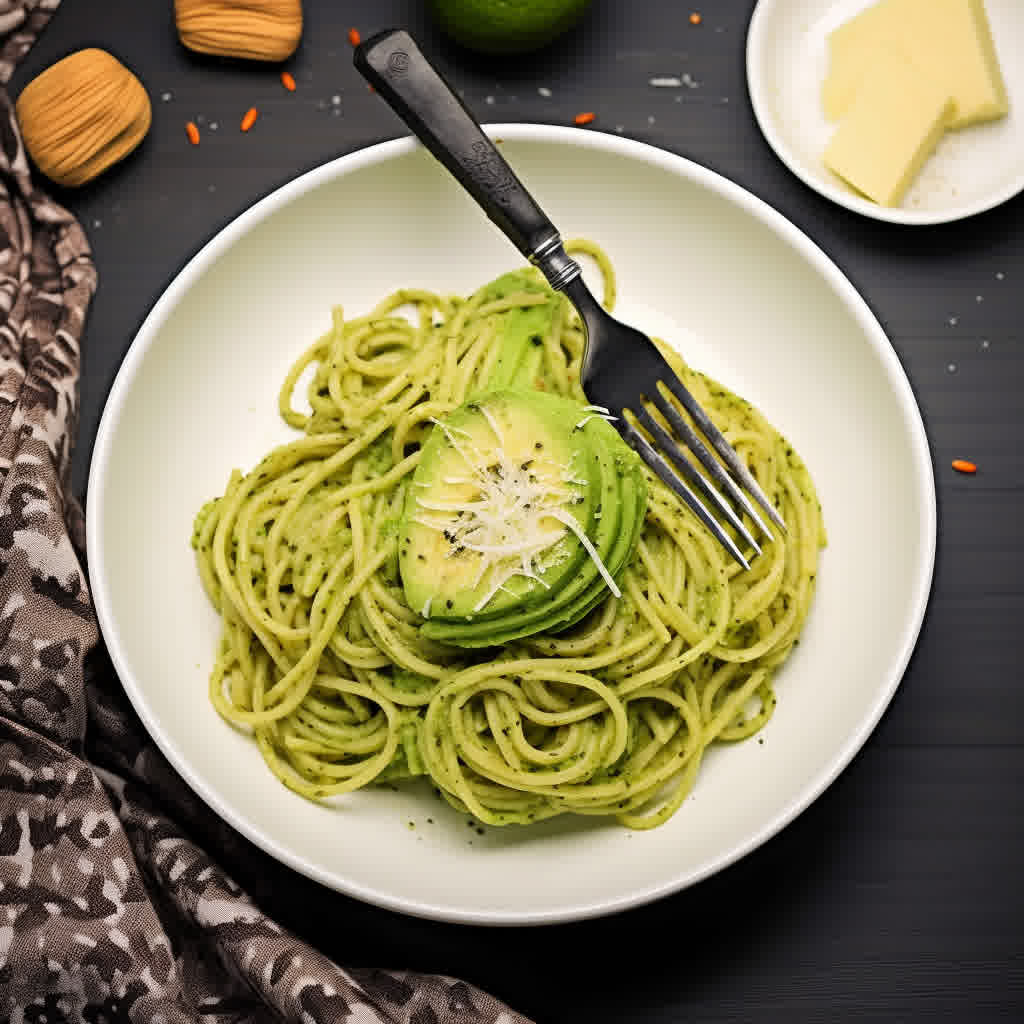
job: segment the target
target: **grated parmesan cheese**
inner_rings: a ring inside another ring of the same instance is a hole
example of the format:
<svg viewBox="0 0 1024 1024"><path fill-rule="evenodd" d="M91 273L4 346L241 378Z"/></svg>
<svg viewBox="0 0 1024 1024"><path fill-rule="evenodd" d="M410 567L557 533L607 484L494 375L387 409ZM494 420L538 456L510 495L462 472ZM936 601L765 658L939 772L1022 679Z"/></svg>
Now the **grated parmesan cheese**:
<svg viewBox="0 0 1024 1024"><path fill-rule="evenodd" d="M445 477L445 483L474 485L478 493L471 501L435 501L420 497L415 500L424 513L413 518L417 523L442 533L449 544L447 558L466 550L478 556L479 564L473 586L478 586L489 574L487 590L472 610L481 611L499 592L509 592L507 585L513 577L523 577L547 587L541 574L553 565L553 548L570 532L575 535L615 596L622 595L581 525L565 507L575 496L569 486L586 486L586 481L576 478L570 466L553 466L546 457L536 457L520 463L508 454L502 428L492 410L481 404L479 409L494 435L496 446L485 455L474 446L466 432L434 420L469 469L468 476ZM590 414L578 426L595 416L610 418L607 408L590 405L584 409ZM429 613L429 599L422 613L425 619Z"/></svg>

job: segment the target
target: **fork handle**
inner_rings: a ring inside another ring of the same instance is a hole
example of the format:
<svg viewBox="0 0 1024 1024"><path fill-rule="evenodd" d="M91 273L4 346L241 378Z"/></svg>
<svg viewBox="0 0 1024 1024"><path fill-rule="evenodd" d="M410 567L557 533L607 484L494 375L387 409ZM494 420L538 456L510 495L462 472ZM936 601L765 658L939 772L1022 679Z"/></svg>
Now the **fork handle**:
<svg viewBox="0 0 1024 1024"><path fill-rule="evenodd" d="M451 173L524 256L540 268L553 288L560 289L580 274L580 266L566 254L558 232L463 103L405 30L391 29L371 36L355 47L354 65L438 160Z"/></svg>

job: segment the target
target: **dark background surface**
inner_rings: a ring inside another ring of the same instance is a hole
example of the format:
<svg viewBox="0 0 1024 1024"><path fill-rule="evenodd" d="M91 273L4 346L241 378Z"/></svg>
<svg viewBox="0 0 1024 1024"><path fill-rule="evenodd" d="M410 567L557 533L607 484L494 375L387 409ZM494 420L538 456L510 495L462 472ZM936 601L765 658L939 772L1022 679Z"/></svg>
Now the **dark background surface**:
<svg viewBox="0 0 1024 1024"><path fill-rule="evenodd" d="M83 496L92 442L108 389L138 326L159 294L196 249L249 204L306 169L375 141L404 134L402 125L352 69L347 28L410 27L481 120L567 123L582 109L599 115L589 130L620 131L715 168L771 203L814 238L850 276L885 326L919 399L931 443L939 501L938 559L930 607L915 655L891 707L861 752L829 791L782 833L734 866L674 898L603 920L556 927L503 930L437 924L380 911L325 890L254 852L250 862L224 865L281 921L339 962L443 972L474 981L541 1022L1024 1020L1024 703L1021 667L1024 591L1022 386L1024 382L1024 196L968 221L937 227L901 227L863 219L825 201L789 174L759 135L745 87L743 51L753 0L707 0L698 29L687 22L693 2L596 0L582 26L541 54L505 61L476 59L440 39L419 0L306 0L304 41L288 65L299 85L294 95L280 87L277 67L233 65L191 55L176 42L171 0L66 0L9 85L13 97L34 74L71 51L93 44L113 52L139 75L153 100L153 129L135 155L75 193L49 188L82 220L94 249L100 281L86 333L75 490ZM687 72L697 88L652 89L648 78ZM238 132L239 117L253 104L262 116L248 136ZM957 456L979 463L977 477L958 476L949 466ZM184 123L200 122L202 145L187 145Z"/></svg>

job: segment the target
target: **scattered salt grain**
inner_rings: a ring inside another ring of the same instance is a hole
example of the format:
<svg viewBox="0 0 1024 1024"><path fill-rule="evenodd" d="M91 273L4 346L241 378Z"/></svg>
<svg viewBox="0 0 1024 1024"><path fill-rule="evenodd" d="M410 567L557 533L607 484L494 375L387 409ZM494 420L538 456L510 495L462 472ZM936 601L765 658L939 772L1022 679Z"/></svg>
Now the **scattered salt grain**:
<svg viewBox="0 0 1024 1024"><path fill-rule="evenodd" d="M649 115L647 119L648 124L653 125L655 122L655 118L653 115Z"/></svg>
<svg viewBox="0 0 1024 1024"><path fill-rule="evenodd" d="M955 373L957 370L957 365L951 362L947 366L947 372L951 373Z"/></svg>
<svg viewBox="0 0 1024 1024"><path fill-rule="evenodd" d="M981 303L985 300L984 299L983 295L979 294L974 297L976 298L975 299L976 303Z"/></svg>
<svg viewBox="0 0 1024 1024"><path fill-rule="evenodd" d="M334 107L340 105L341 101L341 97L338 93L331 96L331 103Z"/></svg>
<svg viewBox="0 0 1024 1024"><path fill-rule="evenodd" d="M1005 277L1005 273L1001 271L1000 271L995 274L996 279L1002 281Z"/></svg>
<svg viewBox="0 0 1024 1024"><path fill-rule="evenodd" d="M212 131L217 131L219 127L219 123L215 121L210 123L208 127Z"/></svg>
<svg viewBox="0 0 1024 1024"><path fill-rule="evenodd" d="M173 94L169 91L166 91L161 94L161 100L164 102L168 102L173 98Z"/></svg>
<svg viewBox="0 0 1024 1024"><path fill-rule="evenodd" d="M681 80L682 84L692 89L699 87L700 83L696 80L687 72L683 74Z"/></svg>
<svg viewBox="0 0 1024 1024"><path fill-rule="evenodd" d="M615 128L615 132L621 135L624 131L624 126L622 125L616 125Z"/></svg>
<svg viewBox="0 0 1024 1024"><path fill-rule="evenodd" d="M492 95L487 95L485 98L485 103L492 106L495 102L495 97Z"/></svg>
<svg viewBox="0 0 1024 1024"><path fill-rule="evenodd" d="M537 91L540 96L547 98L552 95L552 90L546 87L542 86L538 87Z"/></svg>
<svg viewBox="0 0 1024 1024"><path fill-rule="evenodd" d="M954 316L950 316L947 323L951 326L956 326L958 323L958 317Z"/></svg>
<svg viewBox="0 0 1024 1024"><path fill-rule="evenodd" d="M984 350L990 349L990 341L987 339L983 339L980 344L980 347Z"/></svg>
<svg viewBox="0 0 1024 1024"><path fill-rule="evenodd" d="M649 86L660 88L675 88L679 87L683 84L681 78L673 76L662 76L649 79Z"/></svg>
<svg viewBox="0 0 1024 1024"><path fill-rule="evenodd" d="M98 218L93 220L93 226L94 228L98 228L102 226L102 221Z"/></svg>

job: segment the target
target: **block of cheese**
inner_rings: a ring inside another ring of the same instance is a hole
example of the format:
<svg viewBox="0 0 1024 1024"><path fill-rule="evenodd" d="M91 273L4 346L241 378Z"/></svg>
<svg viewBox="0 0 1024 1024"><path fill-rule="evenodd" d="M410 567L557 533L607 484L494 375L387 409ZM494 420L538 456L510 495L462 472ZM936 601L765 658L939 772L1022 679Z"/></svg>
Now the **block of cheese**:
<svg viewBox="0 0 1024 1024"><path fill-rule="evenodd" d="M881 0L833 31L828 37L829 67L822 91L823 110L829 119L840 119L849 108L864 78L873 53L883 44L899 46L905 55L937 79L946 83L955 101L948 127L957 129L981 121L999 118L1008 112L1008 98L983 0Z"/></svg>
<svg viewBox="0 0 1024 1024"><path fill-rule="evenodd" d="M908 0L881 0L833 30L827 37L828 62L827 73L822 88L822 104L825 115L831 120L839 120L850 106L864 73L865 55L871 55L880 45L891 44L894 38L898 38L895 27L899 21L912 16Z"/></svg>
<svg viewBox="0 0 1024 1024"><path fill-rule="evenodd" d="M882 46L868 63L864 79L844 117L824 153L824 164L858 191L883 206L897 206L944 133L953 104L951 93L944 83L921 71L895 47Z"/></svg>

